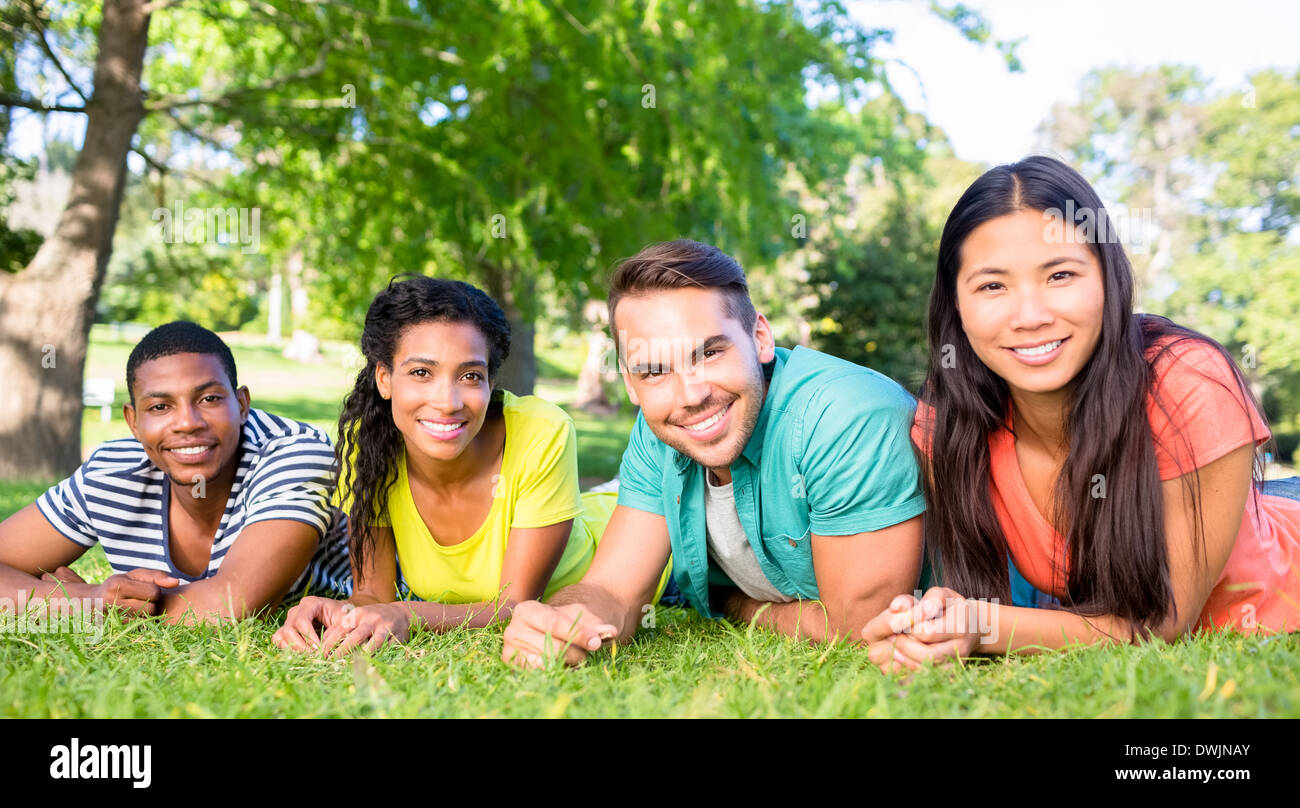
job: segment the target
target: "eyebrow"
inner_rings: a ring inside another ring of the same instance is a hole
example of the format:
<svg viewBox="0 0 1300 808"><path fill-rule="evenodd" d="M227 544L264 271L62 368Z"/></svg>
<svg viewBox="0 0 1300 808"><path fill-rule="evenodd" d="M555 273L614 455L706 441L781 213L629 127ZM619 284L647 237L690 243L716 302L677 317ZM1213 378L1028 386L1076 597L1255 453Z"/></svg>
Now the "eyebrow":
<svg viewBox="0 0 1300 808"><path fill-rule="evenodd" d="M417 356L413 356L400 363L399 367L403 367L414 364L420 364L432 366L437 366L440 364L437 360L427 357ZM459 365L459 369L476 368L482 368L486 369L487 363L482 360L475 359L463 362Z"/></svg>
<svg viewBox="0 0 1300 808"><path fill-rule="evenodd" d="M731 339L721 333L704 339L698 348L693 353L692 361L700 361L703 352L720 347L724 347L731 344ZM652 363L648 362L635 365L629 367L629 372L635 374L645 373L651 370L668 371L673 369L661 363Z"/></svg>
<svg viewBox="0 0 1300 808"><path fill-rule="evenodd" d="M1069 256L1059 256L1045 262L1038 267L1040 271L1052 268L1064 263L1076 263L1081 264L1085 263L1080 259ZM972 272L968 279L971 280L978 276L986 274L997 275L1006 275L1010 272L1004 268L996 267L982 267Z"/></svg>
<svg viewBox="0 0 1300 808"><path fill-rule="evenodd" d="M142 394L141 399L155 398L162 399L170 399L175 397L173 393L162 391L149 391ZM222 383L215 379L213 379L198 385L191 390L191 395L196 395L206 389L213 386L223 387Z"/></svg>

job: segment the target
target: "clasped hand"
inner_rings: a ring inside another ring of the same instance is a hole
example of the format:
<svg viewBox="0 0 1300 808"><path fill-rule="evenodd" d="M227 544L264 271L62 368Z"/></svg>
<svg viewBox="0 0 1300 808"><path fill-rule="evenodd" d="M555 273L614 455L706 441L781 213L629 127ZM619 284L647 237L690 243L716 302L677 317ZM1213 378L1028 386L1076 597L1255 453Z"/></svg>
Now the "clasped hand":
<svg viewBox="0 0 1300 808"><path fill-rule="evenodd" d="M398 603L381 603L358 606L343 601L319 597L307 597L288 611L284 625L271 638L277 647L306 652L316 651L322 656L343 657L360 646L372 653L388 641L405 642L409 639L411 615L407 608Z"/></svg>
<svg viewBox="0 0 1300 808"><path fill-rule="evenodd" d="M863 641L867 646L869 659L886 673L917 669L927 664L946 664L974 654L984 636L982 626L988 624L989 613L982 614L978 611L983 604L965 598L947 587L933 587L919 600L912 595L900 595L891 602L888 608L867 623L862 632Z"/></svg>

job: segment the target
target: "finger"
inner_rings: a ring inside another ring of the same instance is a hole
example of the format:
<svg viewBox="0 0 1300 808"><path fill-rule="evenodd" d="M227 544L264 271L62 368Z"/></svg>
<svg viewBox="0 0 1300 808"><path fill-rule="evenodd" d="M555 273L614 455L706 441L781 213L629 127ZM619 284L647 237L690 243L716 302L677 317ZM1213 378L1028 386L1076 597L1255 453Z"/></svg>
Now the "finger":
<svg viewBox="0 0 1300 808"><path fill-rule="evenodd" d="M330 654L331 657L340 658L346 656L372 636L376 626L367 623L359 626L348 634L334 649Z"/></svg>
<svg viewBox="0 0 1300 808"><path fill-rule="evenodd" d="M364 644L364 649L372 653L388 642L395 639L389 628L381 627L375 630Z"/></svg>
<svg viewBox="0 0 1300 808"><path fill-rule="evenodd" d="M870 645L884 640L895 633L891 625L894 613L890 611L885 611L869 621L863 629L861 635L864 641Z"/></svg>
<svg viewBox="0 0 1300 808"><path fill-rule="evenodd" d="M55 577L66 583L87 583L82 577L70 568L66 566L59 566L55 573Z"/></svg>
<svg viewBox="0 0 1300 808"><path fill-rule="evenodd" d="M900 635L897 639L895 649L905 660L919 665L928 664L944 664L954 661L957 655L957 645L956 641L943 642L932 645L923 643L908 635Z"/></svg>
<svg viewBox="0 0 1300 808"><path fill-rule="evenodd" d="M584 615L580 614L575 618L562 613L556 616L547 630L553 639L562 644L571 644L583 649L593 651L599 649L604 639L602 633L608 634L612 632L612 627L605 624L594 623L590 625L584 624L583 619Z"/></svg>
<svg viewBox="0 0 1300 808"><path fill-rule="evenodd" d="M916 598L910 594L904 594L896 597L892 600L889 607L889 611L894 612L900 612L905 611L913 606L916 602Z"/></svg>
<svg viewBox="0 0 1300 808"><path fill-rule="evenodd" d="M341 624L336 624L325 631L318 647L320 654L325 657L330 656L335 646L344 640L354 630L343 627Z"/></svg>
<svg viewBox="0 0 1300 808"><path fill-rule="evenodd" d="M294 632L286 627L282 627L274 633L271 639L273 644L277 647L282 649L298 651L304 651L308 650L304 640Z"/></svg>
<svg viewBox="0 0 1300 808"><path fill-rule="evenodd" d="M129 571L126 575L131 580L153 584L159 586L171 588L179 585L180 580L164 572L156 570L142 568L138 568Z"/></svg>
<svg viewBox="0 0 1300 808"><path fill-rule="evenodd" d="M127 577L116 576L106 595L113 600L123 600L128 599L154 601L161 597L161 590L154 584Z"/></svg>
<svg viewBox="0 0 1300 808"><path fill-rule="evenodd" d="M121 610L129 617L152 616L156 614L157 610L157 605L154 601L148 600L140 600L128 598L115 601L111 604Z"/></svg>
<svg viewBox="0 0 1300 808"><path fill-rule="evenodd" d="M287 617L284 625L281 630L299 637L304 643L312 648L319 648L321 642L316 621L311 614L301 612L295 615L291 612Z"/></svg>

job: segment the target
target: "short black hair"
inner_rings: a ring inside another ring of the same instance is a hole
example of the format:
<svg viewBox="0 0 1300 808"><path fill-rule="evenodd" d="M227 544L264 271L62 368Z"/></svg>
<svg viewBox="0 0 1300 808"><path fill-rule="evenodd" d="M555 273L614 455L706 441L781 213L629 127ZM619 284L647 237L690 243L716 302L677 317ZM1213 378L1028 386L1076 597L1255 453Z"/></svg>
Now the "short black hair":
<svg viewBox="0 0 1300 808"><path fill-rule="evenodd" d="M174 321L152 329L132 350L127 361L126 376L129 401L134 405L134 386L137 369L142 363L180 353L210 354L217 357L227 374L232 391L238 388L236 368L233 356L229 348L217 334L192 322L186 321Z"/></svg>

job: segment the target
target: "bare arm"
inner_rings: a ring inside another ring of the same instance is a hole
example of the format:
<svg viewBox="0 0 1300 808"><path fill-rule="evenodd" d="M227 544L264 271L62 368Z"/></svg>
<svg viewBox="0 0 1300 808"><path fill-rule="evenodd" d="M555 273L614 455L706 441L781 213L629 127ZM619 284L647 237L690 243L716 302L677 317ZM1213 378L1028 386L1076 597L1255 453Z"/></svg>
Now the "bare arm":
<svg viewBox="0 0 1300 808"><path fill-rule="evenodd" d="M761 603L739 592L727 599L726 611L730 617L764 627L785 635L814 642L837 641L847 638L860 643L860 630L870 618L881 612L897 594L913 591L921 572L922 517L918 516L883 529L846 536L812 536L813 563L820 596L820 600L797 600L785 603Z"/></svg>
<svg viewBox="0 0 1300 808"><path fill-rule="evenodd" d="M320 532L312 525L289 519L259 521L246 526L230 548L216 573L210 578L186 584L164 592L160 602L160 610L171 623L221 622L242 620L279 602L306 567L317 547Z"/></svg>
<svg viewBox="0 0 1300 808"><path fill-rule="evenodd" d="M505 635L503 658L508 663L535 667L556 656L562 656L568 664L580 664L589 652L598 649L605 640L628 641L636 632L644 605L652 601L658 582L670 558L671 548L665 517L624 506L617 506L606 528L590 568L582 581L559 591L545 604L533 600L517 604Z"/></svg>
<svg viewBox="0 0 1300 808"><path fill-rule="evenodd" d="M872 659L885 668L893 663L895 650L901 654L898 664L911 667L923 661L977 654L1031 653L1078 644L1131 643L1143 635L1133 623L1114 615L1087 617L1062 609L1034 609L967 600L951 590L939 589L927 594L923 601L892 612L887 609L870 622L863 634L873 646ZM1232 552L1250 490L1253 447L1248 444L1199 469L1205 543L1199 555L1193 543L1195 515L1181 477L1163 482L1166 542L1175 609L1152 630L1154 635L1173 642L1196 623ZM939 605L928 613L925 602L934 598ZM962 609L968 617L953 621L952 613Z"/></svg>
<svg viewBox="0 0 1300 808"><path fill-rule="evenodd" d="M90 598L98 608L116 606L129 612L152 615L157 612L164 587L175 587L180 581L157 570L137 569L125 574L117 574L98 584L87 583L66 567L82 555L86 548L62 535L32 503L0 523L0 597L11 598L16 603L37 598Z"/></svg>

